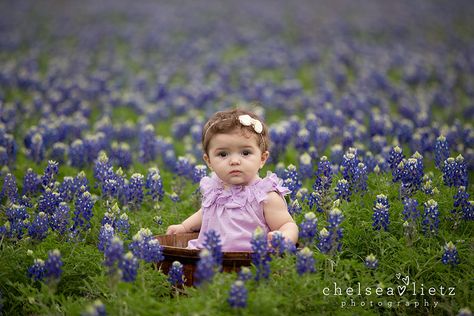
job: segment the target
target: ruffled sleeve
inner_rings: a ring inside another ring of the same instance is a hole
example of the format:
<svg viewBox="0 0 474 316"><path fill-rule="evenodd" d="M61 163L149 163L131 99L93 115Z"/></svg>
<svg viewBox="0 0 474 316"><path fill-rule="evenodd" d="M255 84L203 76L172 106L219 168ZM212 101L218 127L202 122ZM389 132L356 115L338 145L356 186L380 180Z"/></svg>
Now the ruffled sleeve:
<svg viewBox="0 0 474 316"><path fill-rule="evenodd" d="M268 171L267 176L257 183L256 183L253 191L255 198L259 203L264 201L267 199L268 193L272 192L276 192L282 196L290 193L290 190L286 187L283 186L283 180L278 177L275 173Z"/></svg>

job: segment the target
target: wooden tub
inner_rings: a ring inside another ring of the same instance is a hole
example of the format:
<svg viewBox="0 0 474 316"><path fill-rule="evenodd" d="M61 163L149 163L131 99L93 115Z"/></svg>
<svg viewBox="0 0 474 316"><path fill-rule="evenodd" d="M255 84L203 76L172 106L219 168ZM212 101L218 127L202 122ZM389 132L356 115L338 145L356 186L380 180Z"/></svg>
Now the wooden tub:
<svg viewBox="0 0 474 316"><path fill-rule="evenodd" d="M196 239L199 233L184 233L186 234L163 235L155 236L163 247L163 254L165 259L161 262L158 265L165 274L168 274L172 264L175 261L179 261L183 266L183 273L185 277L185 283L188 287L194 284L194 273L196 269L196 265L199 260L199 254L200 250L194 249L186 249L189 240ZM228 272L235 271L239 271L241 266L250 266L251 262L251 252L223 252L223 271Z"/></svg>

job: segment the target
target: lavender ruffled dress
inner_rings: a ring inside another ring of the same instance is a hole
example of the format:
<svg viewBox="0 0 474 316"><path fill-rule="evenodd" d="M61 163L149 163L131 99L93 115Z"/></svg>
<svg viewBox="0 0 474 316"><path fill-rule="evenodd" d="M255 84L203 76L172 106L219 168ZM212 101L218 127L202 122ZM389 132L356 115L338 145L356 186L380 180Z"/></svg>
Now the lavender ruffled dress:
<svg viewBox="0 0 474 316"><path fill-rule="evenodd" d="M264 217L263 206L267 198L268 193L274 191L278 193L282 196L290 192L287 188L282 186L283 181L274 174L269 171L264 179L259 178L247 186L235 185L224 189L224 183L213 173L208 177L204 177L200 183L200 189L203 196L202 203L202 212L203 216L201 229L198 238L189 241L188 248L193 249L201 249L205 240L204 233L211 229L215 231L219 234L222 244L222 251L232 252L243 251L251 251L251 245L250 243L253 233L257 227L261 227L266 235L270 230L267 225Z"/></svg>

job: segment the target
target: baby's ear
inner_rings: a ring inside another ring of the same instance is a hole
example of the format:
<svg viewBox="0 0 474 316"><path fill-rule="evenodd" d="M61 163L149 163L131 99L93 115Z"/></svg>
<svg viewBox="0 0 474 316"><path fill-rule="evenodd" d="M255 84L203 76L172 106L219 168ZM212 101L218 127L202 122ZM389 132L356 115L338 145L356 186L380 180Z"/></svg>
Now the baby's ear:
<svg viewBox="0 0 474 316"><path fill-rule="evenodd" d="M211 169L209 156L205 153L203 155L203 159L209 168Z"/></svg>
<svg viewBox="0 0 474 316"><path fill-rule="evenodd" d="M269 151L266 151L262 153L261 158L261 166L259 167L263 167L264 166L266 162L269 157Z"/></svg>

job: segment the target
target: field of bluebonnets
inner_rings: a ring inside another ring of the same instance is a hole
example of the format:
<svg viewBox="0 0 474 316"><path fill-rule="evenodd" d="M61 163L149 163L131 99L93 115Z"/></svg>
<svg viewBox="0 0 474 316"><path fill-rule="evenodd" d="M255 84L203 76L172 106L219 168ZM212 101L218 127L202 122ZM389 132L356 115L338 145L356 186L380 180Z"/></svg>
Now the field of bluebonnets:
<svg viewBox="0 0 474 316"><path fill-rule="evenodd" d="M66 1L2 1L0 25L0 200L0 315L80 314L104 315L337 314L424 314L471 315L474 299L473 181L474 52L473 3L469 1L272 1ZM239 274L218 272L219 248L211 239L198 267L199 286L182 288L178 262L171 278L157 270L162 248L152 237L164 233L168 225L182 221L199 207L198 181L208 172L203 165L199 139L203 123L214 111L244 105L258 112L270 126L271 160L264 169L276 172L293 192L286 199L301 232L297 250L276 241L268 248L260 234L255 234L253 265Z"/></svg>

